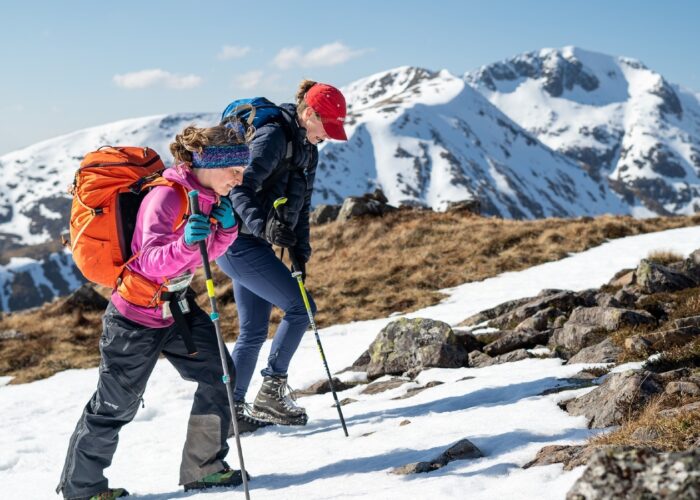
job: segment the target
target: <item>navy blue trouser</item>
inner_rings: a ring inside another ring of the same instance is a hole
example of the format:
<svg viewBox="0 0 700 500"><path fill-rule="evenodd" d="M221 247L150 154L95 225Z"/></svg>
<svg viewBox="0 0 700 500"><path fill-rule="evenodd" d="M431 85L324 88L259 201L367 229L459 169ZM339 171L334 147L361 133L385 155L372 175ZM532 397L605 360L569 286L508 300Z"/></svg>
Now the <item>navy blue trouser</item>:
<svg viewBox="0 0 700 500"><path fill-rule="evenodd" d="M253 236L241 234L234 242L224 255L217 259L217 263L226 274L233 279L233 287L239 317L240 333L235 345L232 356L237 375L234 395L234 399L238 401L244 400L250 381L252 377L260 350L267 337L272 304L283 310L285 315L274 336L266 368L261 371L263 376L274 375L286 375L291 360L309 323L308 315L296 279L291 276L291 271L277 258L272 247ZM317 308L309 295L309 299L314 315Z"/></svg>

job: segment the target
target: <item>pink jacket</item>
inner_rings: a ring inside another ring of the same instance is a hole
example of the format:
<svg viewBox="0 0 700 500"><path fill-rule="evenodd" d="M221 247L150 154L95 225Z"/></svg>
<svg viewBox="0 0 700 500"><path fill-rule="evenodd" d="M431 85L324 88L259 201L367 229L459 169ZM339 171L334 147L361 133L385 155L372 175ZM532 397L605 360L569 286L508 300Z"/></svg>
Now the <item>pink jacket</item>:
<svg viewBox="0 0 700 500"><path fill-rule="evenodd" d="M129 268L156 283L161 284L167 279L172 279L188 271L193 272L202 265L201 255L198 245L190 247L184 241L184 224L174 233L175 220L181 212L180 206L180 195L173 187L157 186L146 195L139 209L131 247L133 254L139 253L138 257L129 264ZM131 320L148 327L161 328L169 326L174 322L172 318L162 319L162 307L148 308L134 305L126 301L115 291L111 298L113 304L122 315ZM192 172L179 166L164 170L164 177L186 187L188 191L193 190L199 191L199 201L200 209L203 214L209 214L219 198L214 191L199 184ZM221 256L237 237L238 227L226 230L215 224L212 226L212 233L207 239L208 258L212 261Z"/></svg>

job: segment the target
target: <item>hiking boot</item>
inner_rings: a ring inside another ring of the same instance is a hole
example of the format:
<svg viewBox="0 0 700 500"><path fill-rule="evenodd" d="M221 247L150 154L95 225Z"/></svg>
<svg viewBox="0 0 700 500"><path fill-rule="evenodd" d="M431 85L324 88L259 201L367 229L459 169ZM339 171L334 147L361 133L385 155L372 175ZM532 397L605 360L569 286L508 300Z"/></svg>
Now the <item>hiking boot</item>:
<svg viewBox="0 0 700 500"><path fill-rule="evenodd" d="M281 425L304 425L308 422L308 417L304 408L300 407L296 404L287 381L287 376L265 376L260 390L257 395L253 405L253 410L252 415L259 419L266 420Z"/></svg>
<svg viewBox="0 0 700 500"><path fill-rule="evenodd" d="M238 401L234 403L238 425L239 434L251 433L262 427L273 425L273 422L253 416L251 405L242 401Z"/></svg>
<svg viewBox="0 0 700 500"><path fill-rule="evenodd" d="M123 497L129 496L129 492L125 489L121 488L111 489L112 488L89 497L84 497L79 500L112 500Z"/></svg>
<svg viewBox="0 0 700 500"><path fill-rule="evenodd" d="M217 487L236 487L242 484L243 481L241 471L231 469L224 461L224 468L220 471L207 475L199 480L188 483L184 485L184 491L199 490ZM250 480L250 475L247 475L247 479Z"/></svg>

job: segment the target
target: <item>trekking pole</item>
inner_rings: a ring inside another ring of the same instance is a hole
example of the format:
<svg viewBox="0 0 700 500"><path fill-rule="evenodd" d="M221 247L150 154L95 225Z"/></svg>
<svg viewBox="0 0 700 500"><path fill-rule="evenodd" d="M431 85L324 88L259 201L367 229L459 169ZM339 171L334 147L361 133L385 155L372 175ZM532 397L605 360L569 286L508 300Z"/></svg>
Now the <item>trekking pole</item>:
<svg viewBox="0 0 700 500"><path fill-rule="evenodd" d="M224 343L219 321L219 317L210 265L207 252L206 241L202 240L199 244L206 280L206 286L212 310L210 317L215 327L221 361L224 374L222 380L226 386L238 455L246 500L250 500L247 473L245 469L238 425L235 410L233 395L226 356L226 347ZM197 214L201 214L199 207L198 196L198 191L193 190L188 193L192 213Z"/></svg>
<svg viewBox="0 0 700 500"><path fill-rule="evenodd" d="M322 345L321 341L308 298L303 281L302 274L295 254L290 248L288 253L292 264L292 277L296 278L304 302L311 326L315 335L317 346L328 378L329 384L335 403L345 436L349 437L345 421L333 382L332 377ZM283 220L279 211L279 207L287 202L287 198L282 197L274 201L273 205L279 219Z"/></svg>

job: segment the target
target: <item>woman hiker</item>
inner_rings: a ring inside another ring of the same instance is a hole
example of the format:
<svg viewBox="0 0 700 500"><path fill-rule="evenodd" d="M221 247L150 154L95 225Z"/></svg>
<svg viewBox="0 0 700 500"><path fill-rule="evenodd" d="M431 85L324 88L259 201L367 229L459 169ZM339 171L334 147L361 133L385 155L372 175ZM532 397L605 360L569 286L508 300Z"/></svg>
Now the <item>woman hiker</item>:
<svg viewBox="0 0 700 500"><path fill-rule="evenodd" d="M333 86L304 79L300 84L296 97L296 104L282 104L284 120L273 121L256 129L250 144L251 156L241 184L233 189L230 195L240 228L239 236L217 263L232 280L239 320L240 330L232 355L237 374L234 393L240 432L251 432L261 426L273 423L284 425L305 425L308 419L304 408L297 406L290 396L286 378L290 362L309 323L307 312L297 283L284 263L276 257L272 244L285 248L295 254L305 280L305 266L311 255L309 240L309 210L318 158L317 145L327 139L347 140L343 125L346 114L346 102L341 92ZM263 382L251 409L245 398L261 347L267 337L271 310L274 304L286 313L274 336L266 367L262 370ZM273 207L273 202L281 196L289 199L281 211L281 221ZM290 161L287 152L290 145L293 153ZM309 297L313 313L316 309L313 300Z"/></svg>
<svg viewBox="0 0 700 500"><path fill-rule="evenodd" d="M100 341L101 359L97 389L86 406L70 441L61 480L57 489L68 499L112 499L128 495L124 488L110 489L102 471L111 465L121 427L133 419L142 400L147 381L160 355L168 359L184 379L198 383L189 420L180 469L180 483L186 490L239 485L242 481L241 472L230 469L224 460L229 448L226 441L229 434L231 415L214 326L209 316L195 304L193 293L187 287L192 273L202 264L199 242L205 240L210 257L220 256L236 240L237 228L230 201L226 196L233 187L240 184L249 153L242 127L233 123L230 127L186 128L169 147L177 163L163 172L165 178L189 190L198 190L202 215L190 214L185 224L178 225L178 219L183 217L183 190L177 186L155 186L144 198L138 211L131 249L136 257L129 265L130 271L154 284L156 290L161 290L167 280L168 289L182 288L175 300L187 303L180 308L198 353L190 357L181 329L162 306L141 307L130 302L123 296L140 293L137 289L114 291L103 318L103 331ZM171 286L179 281L182 286Z"/></svg>

